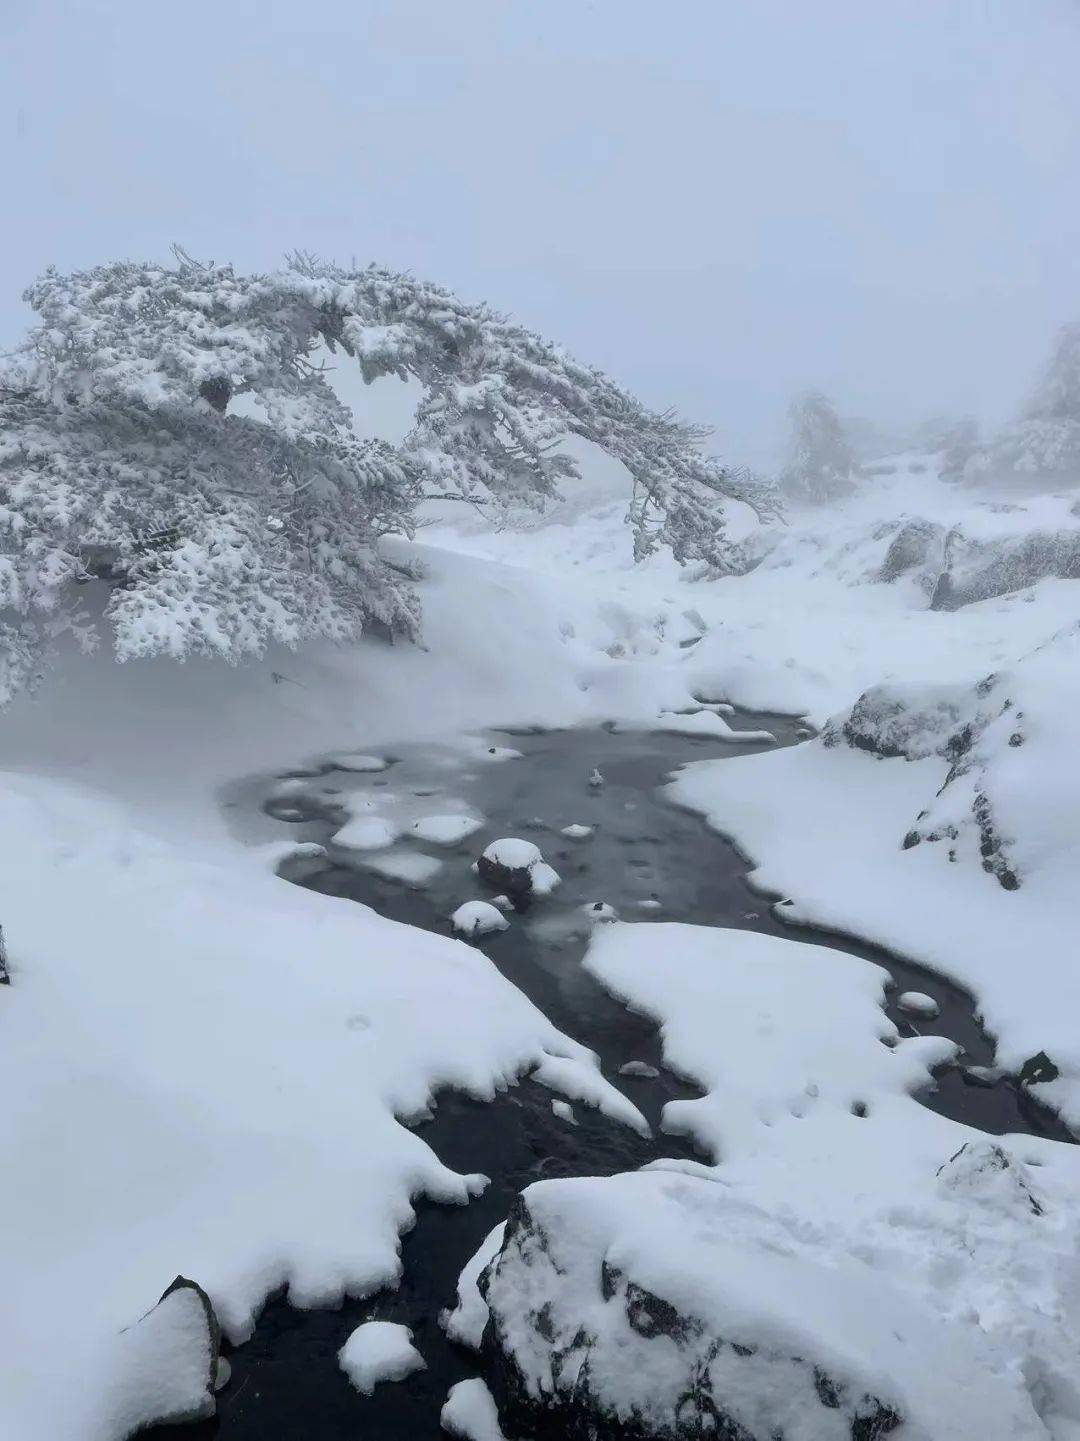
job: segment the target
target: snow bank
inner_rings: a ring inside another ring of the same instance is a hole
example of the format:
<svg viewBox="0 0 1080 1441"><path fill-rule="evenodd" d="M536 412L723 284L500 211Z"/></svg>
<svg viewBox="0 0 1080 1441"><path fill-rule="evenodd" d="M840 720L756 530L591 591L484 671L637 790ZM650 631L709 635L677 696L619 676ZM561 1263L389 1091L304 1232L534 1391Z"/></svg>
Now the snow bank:
<svg viewBox="0 0 1080 1441"><path fill-rule="evenodd" d="M821 739L787 752L747 758L736 766L704 763L687 767L670 788L675 800L704 812L712 825L732 836L757 864L755 882L795 899L789 915L860 934L918 959L975 991L983 1017L999 1043L999 1060L1013 1071L1044 1050L1063 1075L1038 1090L1080 1126L1080 1039L1071 1020L1080 1005L1080 973L1072 963L1075 877L1080 869L1080 774L1075 763L1080 715L1080 632L1070 628L1013 666L965 687L878 686L830 723Z"/></svg>
<svg viewBox="0 0 1080 1441"><path fill-rule="evenodd" d="M204 1285L230 1338L244 1340L267 1293L285 1284L296 1305L334 1304L345 1291L362 1296L398 1278L398 1232L410 1224L417 1196L463 1204L484 1182L450 1171L394 1117L422 1115L445 1085L484 1099L538 1065L569 1059L572 1095L587 1087L616 1109L625 1103L602 1079L591 1054L561 1034L478 951L461 943L383 920L365 908L290 886L266 872L261 856L207 842L200 852L148 831L127 807L69 783L8 774L0 789L12 985L4 990L0 1088L7 1099L0 1134L0 1164L9 1178L0 1248L0 1326L6 1378L0 1401L0 1433L28 1441L120 1437L131 1413L130 1389L110 1389L128 1343L122 1337L179 1269Z"/></svg>
<svg viewBox="0 0 1080 1441"><path fill-rule="evenodd" d="M886 972L856 957L775 937L685 925L614 924L595 931L585 964L613 991L660 1022L666 1063L706 1091L700 1100L668 1103L664 1126L691 1134L718 1164L660 1161L634 1175L537 1183L525 1190L510 1214L501 1244L492 1236L459 1282L462 1335L480 1340L484 1370L507 1434L531 1434L547 1425L613 1438L637 1430L660 1437L726 1425L756 1440L847 1441L853 1433L883 1434L901 1424L911 1438L1066 1438L1080 1425L1075 1363L1080 1337L1074 1282L1080 1260L1074 1210L1080 1198L1080 1158L1072 1147L1025 1137L986 1138L919 1105L910 1095L955 1048L941 1038L901 1039L881 1008Z"/></svg>

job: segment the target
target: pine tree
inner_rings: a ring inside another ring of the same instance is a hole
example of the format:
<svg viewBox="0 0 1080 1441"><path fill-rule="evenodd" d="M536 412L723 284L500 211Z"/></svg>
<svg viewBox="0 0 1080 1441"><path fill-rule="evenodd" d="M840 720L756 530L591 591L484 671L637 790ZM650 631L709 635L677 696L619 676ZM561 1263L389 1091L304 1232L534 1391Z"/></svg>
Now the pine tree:
<svg viewBox="0 0 1080 1441"><path fill-rule="evenodd" d="M965 478L976 480L984 476L1039 478L1049 484L1080 479L1080 321L1063 326L1055 338L1047 364L1019 420L1002 431L991 444L973 453L964 467Z"/></svg>
<svg viewBox="0 0 1080 1441"><path fill-rule="evenodd" d="M843 425L828 399L821 392L811 391L796 397L789 410L790 438L789 459L781 475L781 486L792 498L816 504L847 494L853 489L856 462Z"/></svg>
<svg viewBox="0 0 1080 1441"><path fill-rule="evenodd" d="M295 646L308 636L353 639L372 618L408 636L418 632L419 606L408 579L381 559L377 542L390 531L411 535L416 505L431 494L480 499L490 505L541 506L578 472L560 443L571 434L594 442L627 465L634 485L630 514L638 558L666 544L681 562L701 561L723 573L739 561L724 529L724 500L746 501L765 519L777 511L770 487L703 454L704 430L648 409L600 372L483 305L469 305L434 285L378 267L348 270L297 254L273 274L245 276L226 265L201 265L177 250L173 266L122 262L64 276L50 269L25 294L39 319L0 385L0 701L33 678L45 634L80 625L73 583L94 575L112 583L106 614L118 658L209 653L235 661L276 641ZM401 446L359 436L315 357L324 345L356 361L367 383L388 375L415 377L423 388L413 428Z"/></svg>

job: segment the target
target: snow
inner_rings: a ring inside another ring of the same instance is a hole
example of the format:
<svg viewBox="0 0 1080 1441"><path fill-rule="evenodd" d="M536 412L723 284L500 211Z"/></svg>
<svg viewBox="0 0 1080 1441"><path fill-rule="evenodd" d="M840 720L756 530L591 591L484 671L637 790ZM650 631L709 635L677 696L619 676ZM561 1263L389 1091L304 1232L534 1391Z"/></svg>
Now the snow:
<svg viewBox="0 0 1080 1441"><path fill-rule="evenodd" d="M338 752L328 756L326 760L328 765L337 770L356 773L375 773L385 771L390 763L382 757L353 752Z"/></svg>
<svg viewBox="0 0 1080 1441"><path fill-rule="evenodd" d="M633 1256L633 1277L700 1316L704 1307L726 1337L736 1324L766 1325L784 1345L833 1348L848 1363L872 1368L858 1384L893 1392L929 1435L1073 1435L1043 1428L1034 1411L1080 1424L1074 1362L1080 1329L1073 1293L1076 1236L1071 1216L1080 1196L1080 1156L1073 1147L1028 1137L987 1138L918 1104L911 1095L957 1048L940 1037L901 1037L882 1009L888 976L882 968L842 952L762 934L685 925L619 923L594 930L585 964L610 990L660 1022L665 1064L705 1089L702 1099L667 1103L663 1129L689 1133L716 1163L695 1173L706 1185L673 1191L663 1179L646 1195L639 1177L560 1185L596 1187L595 1197L574 1197L565 1222L576 1243L602 1218L602 1253L610 1259ZM986 1395L967 1412L947 1400L949 1385L965 1396ZM748 1310L732 1313L732 1279ZM586 1308L588 1299L575 1294L567 1304ZM670 1163L649 1168L662 1178Z"/></svg>
<svg viewBox="0 0 1080 1441"><path fill-rule="evenodd" d="M475 938L494 932L506 930L509 925L508 920L495 905L479 900L473 900L458 907L450 918L454 929L470 938Z"/></svg>
<svg viewBox="0 0 1080 1441"><path fill-rule="evenodd" d="M625 1076L644 1079L654 1079L659 1076L659 1071L654 1065L638 1060L632 1060L620 1066L619 1074Z"/></svg>
<svg viewBox="0 0 1080 1441"><path fill-rule="evenodd" d="M561 884L561 877L549 864L540 860L529 867L529 873L532 885L532 894L539 896L545 896L550 894Z"/></svg>
<svg viewBox="0 0 1080 1441"><path fill-rule="evenodd" d="M511 870L531 868L542 861L542 852L534 843L518 838L503 838L490 843L483 852L484 859Z"/></svg>
<svg viewBox="0 0 1080 1441"><path fill-rule="evenodd" d="M482 819L471 815L455 814L423 816L412 824L411 831L419 839L429 843L448 846L455 845L482 827L484 823Z"/></svg>
<svg viewBox="0 0 1080 1441"><path fill-rule="evenodd" d="M165 1295L155 1307L120 1334L105 1373L105 1404L100 1421L123 1437L146 1425L204 1419L213 1415L215 1407L210 1387L212 1344L204 1302L191 1286L179 1286Z"/></svg>
<svg viewBox="0 0 1080 1441"><path fill-rule="evenodd" d="M578 1125L572 1107L568 1102L557 1100L552 1100L551 1107L553 1114L558 1118L571 1125Z"/></svg>
<svg viewBox="0 0 1080 1441"><path fill-rule="evenodd" d="M178 1269L205 1284L231 1340L244 1340L266 1295L285 1284L296 1304L329 1304L397 1281L399 1237L420 1197L465 1205L484 1180L452 1172L399 1119L422 1115L445 1085L484 1099L525 1074L644 1133L646 1120L603 1076L593 1055L557 1030L473 946L388 922L363 906L293 887L271 873L297 845L248 834L219 797L241 775L300 773L304 758L394 754L410 741L445 744L450 774L517 758L490 727L598 724L654 728L695 704L725 702L804 715L818 728L877 685L929 699L937 686L966 698L993 671L1023 718L1024 744L988 724L961 776L933 744L920 759L886 758L826 740L688 766L671 789L753 857L756 883L796 901L783 914L853 932L914 956L971 988L1010 1068L1045 1048L1063 1074L1032 1089L1080 1122L1080 973L1074 965L1079 668L1067 630L1077 613L1073 582L1049 578L951 612L931 611L921 575L880 576L902 521L920 517L985 542L1059 526L1072 498L1030 497L1019 514L994 509L930 474L887 478L842 505L792 518L753 572L705 583L659 555L632 569L621 501L527 533L425 530L426 545L387 541L391 558L423 565L424 645L281 648L234 668L197 657L115 665L108 654L65 653L36 696L22 695L2 717L4 917L12 982L2 995L0 1164L7 1176L0 1299L0 1433L23 1441L116 1440L183 1376L179 1349L151 1377L126 1362L149 1307ZM665 1062L707 1093L666 1107L665 1126L691 1132L718 1166L684 1163L605 1183L595 1210L622 1228L622 1197L662 1194L653 1229L609 1231L637 1259L705 1194L731 1199L719 1244L746 1287L710 1305L751 1305L753 1274L775 1261L772 1324L823 1323L823 1333L846 1345L839 1289L834 1314L792 1313L824 1275L869 1276L868 1325L931 1318L912 1345L931 1387L993 1373L967 1434L999 1435L1026 1384L1056 1441L1076 1436L1075 1161L1049 1141L1000 1137L1010 1168L975 1150L937 1176L975 1135L922 1108L909 1096L948 1043L914 1036L885 1048L884 973L847 955L769 938L655 925L596 927L587 963L615 990L664 1021ZM346 808L342 831L394 837L355 862L421 885L441 863L408 847L434 803L380 797L370 810ZM983 867L970 820L976 782L988 785L1020 889L1008 892ZM873 1371L926 1398L886 1334ZM928 808L927 827L956 823L962 845L902 842ZM1044 1211L1023 1213L1029 1187Z"/></svg>
<svg viewBox="0 0 1080 1441"><path fill-rule="evenodd" d="M919 760L882 759L847 746L828 747L819 739L786 751L752 756L727 769L707 763L686 767L669 788L674 799L701 812L754 860L753 883L796 902L785 910L791 921L809 921L856 934L917 959L974 991L986 1026L996 1038L999 1063L1014 1071L1039 1050L1048 1052L1062 1072L1061 1079L1036 1088L1080 1126L1080 1040L1071 1019L1080 1007L1080 973L1061 959L1071 951L1074 927L1073 882L1080 844L1070 799L1077 779L1067 740L1077 711L1044 705L1033 712L1043 737L1024 747L1005 747L1004 835L1015 839L1024 875L1019 890L1006 890L982 867L976 835L962 836L963 852L953 864L934 843L902 847L920 811L935 801L949 772L949 762L932 755ZM1062 675L1063 691L1075 682Z"/></svg>
<svg viewBox="0 0 1080 1441"><path fill-rule="evenodd" d="M383 1321L369 1321L356 1328L350 1335L339 1353L339 1364L354 1387L364 1395L370 1395L378 1383L386 1381L400 1381L418 1370L426 1369L426 1363L412 1344L412 1331L404 1325Z"/></svg>
<svg viewBox="0 0 1080 1441"><path fill-rule="evenodd" d="M359 815L350 820L333 835L334 845L347 850L363 852L386 849L395 843L400 833L397 827L385 817L366 815Z"/></svg>
<svg viewBox="0 0 1080 1441"><path fill-rule="evenodd" d="M1049 1436L1026 1389L1019 1361L971 1322L948 1323L902 1286L886 1287L860 1256L826 1251L805 1219L769 1213L736 1188L700 1177L650 1171L615 1176L539 1182L524 1191L526 1233L508 1243L487 1274L488 1300L499 1326L500 1344L520 1369L531 1395L579 1404L582 1388L618 1417L636 1416L645 1434L673 1434L688 1396L706 1387L718 1406L748 1437L790 1436L805 1441L848 1441L856 1417L883 1408L904 1418L903 1435L914 1441L1032 1441ZM664 1303L684 1324L669 1330Z"/></svg>
<svg viewBox="0 0 1080 1441"><path fill-rule="evenodd" d="M640 1110L619 1091L603 1078L597 1065L574 1054L560 1056L546 1053L532 1072L532 1079L570 1099L598 1109L610 1118L633 1129L643 1136L651 1136L651 1130Z"/></svg>
<svg viewBox="0 0 1080 1441"><path fill-rule="evenodd" d="M896 1003L900 1009L925 1018L932 1019L938 1016L940 1012L940 1007L933 997L920 992L912 991L906 991L898 995Z"/></svg>
<svg viewBox="0 0 1080 1441"><path fill-rule="evenodd" d="M364 857L365 868L372 870L388 879L401 881L413 887L421 888L430 883L442 868L443 863L439 859L421 853L403 850L395 850Z"/></svg>
<svg viewBox="0 0 1080 1441"><path fill-rule="evenodd" d="M594 827L577 823L573 823L562 828L560 833L568 838L576 840L586 839L594 833Z"/></svg>
<svg viewBox="0 0 1080 1441"><path fill-rule="evenodd" d="M440 1415L441 1426L451 1435L466 1441L507 1441L499 1425L495 1402L483 1381L478 1378L469 1378L451 1387Z"/></svg>
<svg viewBox="0 0 1080 1441"><path fill-rule="evenodd" d="M451 1340L475 1350L479 1349L490 1312L477 1287L479 1275L502 1247L506 1223L500 1222L489 1232L484 1241L468 1262L459 1277L455 1307L440 1313L440 1323Z"/></svg>
<svg viewBox="0 0 1080 1441"><path fill-rule="evenodd" d="M122 1380L131 1328L179 1269L205 1286L229 1338L244 1341L266 1296L283 1285L297 1306L325 1305L394 1283L399 1275L398 1239L420 1197L464 1205L484 1180L451 1172L398 1118L424 1114L436 1090L449 1085L482 1099L548 1061L547 1081L644 1124L600 1074L592 1054L556 1030L475 948L385 920L364 907L292 886L271 874L262 844L247 846L226 833L216 797L221 780L310 751L335 691L324 675L319 707L255 669L189 665L169 669L79 657L52 679L48 706L20 702L4 717L9 769L0 779L11 987L5 989L0 1084L7 1099L0 1138L3 1171L19 1181L8 1189L0 1257L0 1331L5 1359L0 1432L27 1441L119 1438L146 1393L143 1382ZM366 858L386 865L393 850Z"/></svg>
<svg viewBox="0 0 1080 1441"><path fill-rule="evenodd" d="M520 838L503 838L492 842L485 848L482 859L509 872L523 872L527 874L529 892L536 896L548 896L561 882L560 875L543 859L541 850L533 843ZM512 883L507 875L499 878L508 887Z"/></svg>
<svg viewBox="0 0 1080 1441"><path fill-rule="evenodd" d="M702 709L694 712L683 714L667 712L661 714L656 728L668 733L710 737L740 744L775 744L775 736L767 730L737 730L728 725L721 715L709 709Z"/></svg>

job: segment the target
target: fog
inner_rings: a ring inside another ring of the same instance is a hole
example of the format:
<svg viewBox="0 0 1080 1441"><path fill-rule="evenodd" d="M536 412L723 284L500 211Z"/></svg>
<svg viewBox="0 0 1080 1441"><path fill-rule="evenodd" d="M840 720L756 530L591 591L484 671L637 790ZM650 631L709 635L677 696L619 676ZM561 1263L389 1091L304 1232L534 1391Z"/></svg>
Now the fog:
<svg viewBox="0 0 1080 1441"><path fill-rule="evenodd" d="M715 449L733 460L772 465L790 392L809 383L827 390L842 411L902 425L937 411L972 411L990 425L1016 408L1060 322L1080 315L1080 86L1080 12L1064 0L915 0L881 5L859 0L688 0L669 6L650 0L470 0L326 0L319 4L191 2L179 8L120 0L6 0L0 10L0 128L4 193L0 343L13 345L28 319L18 293L46 263L71 268L125 256L167 257L170 244L247 269L271 267L288 247L408 268L515 314L642 394L716 426Z"/></svg>

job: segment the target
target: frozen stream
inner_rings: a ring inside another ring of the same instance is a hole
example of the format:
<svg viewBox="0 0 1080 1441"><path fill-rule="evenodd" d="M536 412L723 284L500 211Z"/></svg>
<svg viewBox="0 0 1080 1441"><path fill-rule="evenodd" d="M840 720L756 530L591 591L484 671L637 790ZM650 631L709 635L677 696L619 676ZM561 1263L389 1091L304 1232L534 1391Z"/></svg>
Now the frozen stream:
<svg viewBox="0 0 1080 1441"><path fill-rule="evenodd" d="M744 860L697 817L666 802L656 788L685 761L748 753L757 747L655 732L572 731L496 735L471 758L440 748L402 747L382 773L325 769L281 791L279 778L263 777L235 786L224 800L242 834L262 840L293 836L326 844L340 824L343 794L355 801L391 793L417 815L440 814L465 802L485 823L462 843L448 847L410 840L404 848L442 863L422 889L379 874L357 857L338 855L290 864L289 878L320 892L354 898L397 920L448 933L447 917L464 900L488 895L470 868L487 841L504 835L535 840L564 881L557 891L480 944L493 961L556 1025L600 1054L605 1074L642 1109L657 1133L651 1142L578 1104L576 1128L552 1114L552 1092L527 1081L487 1106L447 1092L418 1131L450 1167L491 1176L488 1192L466 1207L420 1206L417 1225L403 1242L404 1277L400 1288L330 1311L296 1311L280 1298L270 1300L252 1340L232 1353L233 1381L219 1397L219 1417L200 1426L160 1429L160 1437L260 1441L350 1441L354 1438L434 1438L442 1435L437 1416L451 1384L476 1371L470 1355L447 1342L436 1321L440 1310L453 1302L458 1272L492 1226L505 1217L514 1193L540 1176L604 1174L637 1167L657 1157L690 1155L687 1141L658 1133L659 1114L666 1101L695 1092L660 1066L656 1027L611 998L580 966L589 928L582 906L607 901L626 919L679 920L783 934L849 951L886 966L897 983L893 995L908 989L928 992L941 1006L937 1020L915 1022L921 1031L947 1035L964 1046L964 1064L991 1065L994 1050L975 1020L971 998L959 988L904 961L807 927L784 927L782 909L748 887ZM1063 1136L1061 1128L1010 1081L973 1087L955 1067L938 1076L937 1088L920 1098L933 1109L993 1133L1016 1131ZM374 1317L408 1324L429 1369L364 1398L353 1389L337 1366L336 1354L356 1324ZM740 728L767 727L782 744L795 741L794 721L743 714ZM656 1079L619 1076L619 1067L635 1059L659 1068ZM568 823L594 827L589 838L572 840L560 833ZM889 1015L906 1032L912 1022L890 1006ZM519 758L497 759L500 746L523 752ZM604 775L603 787L587 783L594 766Z"/></svg>

